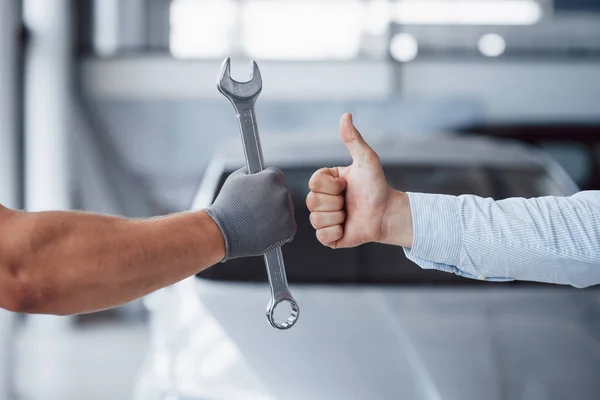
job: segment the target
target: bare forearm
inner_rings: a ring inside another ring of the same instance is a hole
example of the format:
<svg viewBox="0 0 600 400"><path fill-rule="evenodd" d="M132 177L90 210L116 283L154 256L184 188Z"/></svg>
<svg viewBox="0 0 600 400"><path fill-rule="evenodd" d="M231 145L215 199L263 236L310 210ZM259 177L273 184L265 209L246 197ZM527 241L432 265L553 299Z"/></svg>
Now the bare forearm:
<svg viewBox="0 0 600 400"><path fill-rule="evenodd" d="M82 213L68 212L51 212L35 213L11 212L2 224L2 258L1 279L5 287L0 290L13 304L6 306L21 311L37 313L70 314L93 311L120 305L192 275L220 261L224 256L224 243L220 230L205 212L185 213L166 217L143 220L133 220Z"/></svg>

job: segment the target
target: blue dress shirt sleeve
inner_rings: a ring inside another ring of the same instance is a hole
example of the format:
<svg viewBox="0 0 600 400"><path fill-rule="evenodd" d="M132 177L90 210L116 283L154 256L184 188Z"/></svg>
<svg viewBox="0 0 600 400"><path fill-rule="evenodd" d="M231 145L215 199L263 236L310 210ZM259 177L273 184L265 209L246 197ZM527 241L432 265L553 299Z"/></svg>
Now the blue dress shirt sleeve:
<svg viewBox="0 0 600 400"><path fill-rule="evenodd" d="M451 272L470 278L494 281L525 280L570 285L581 288L600 283L600 191L584 191L569 197L513 198L497 201L470 195L455 196L415 193L408 193L413 220L414 236L412 248L404 248L407 257L423 268Z"/></svg>

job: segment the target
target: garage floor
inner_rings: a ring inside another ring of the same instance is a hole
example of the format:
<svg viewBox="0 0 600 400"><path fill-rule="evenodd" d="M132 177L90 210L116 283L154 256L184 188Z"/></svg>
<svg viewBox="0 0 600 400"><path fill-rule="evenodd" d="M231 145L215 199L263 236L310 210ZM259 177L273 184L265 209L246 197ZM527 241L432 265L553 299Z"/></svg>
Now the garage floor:
<svg viewBox="0 0 600 400"><path fill-rule="evenodd" d="M57 326L50 323L25 321L18 330L17 348L16 390L18 399L33 400L95 400L106 399L121 400L130 399L134 380L146 353L148 338L146 325L140 321L128 322L109 320L78 323L74 326Z"/></svg>

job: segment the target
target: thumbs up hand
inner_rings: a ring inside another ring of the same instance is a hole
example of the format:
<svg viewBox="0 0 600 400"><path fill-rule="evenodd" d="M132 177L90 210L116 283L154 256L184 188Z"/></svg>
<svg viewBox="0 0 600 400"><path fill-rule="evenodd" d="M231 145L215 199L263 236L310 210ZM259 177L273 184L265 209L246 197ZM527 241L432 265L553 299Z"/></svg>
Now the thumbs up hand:
<svg viewBox="0 0 600 400"><path fill-rule="evenodd" d="M317 231L317 238L323 244L332 248L342 248L353 247L370 242L377 242L400 245L409 247L412 243L412 223L408 198L405 193L395 191L388 186L378 155L369 146L355 127L350 114L344 114L340 122L340 136L348 149L353 160L352 165L344 167L324 168L315 172L309 182L310 192L306 200L307 206L311 212L310 219L313 226Z"/></svg>

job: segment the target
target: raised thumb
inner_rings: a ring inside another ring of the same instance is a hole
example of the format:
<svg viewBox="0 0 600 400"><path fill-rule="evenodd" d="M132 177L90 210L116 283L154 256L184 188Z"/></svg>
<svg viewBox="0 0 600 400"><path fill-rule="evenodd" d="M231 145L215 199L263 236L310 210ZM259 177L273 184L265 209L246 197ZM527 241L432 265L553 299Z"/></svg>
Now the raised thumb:
<svg viewBox="0 0 600 400"><path fill-rule="evenodd" d="M342 115L340 122L340 135L354 161L364 159L374 153L370 146L364 140L360 133L353 124L352 116L349 112Z"/></svg>

